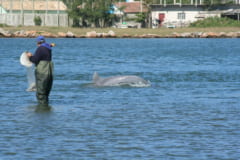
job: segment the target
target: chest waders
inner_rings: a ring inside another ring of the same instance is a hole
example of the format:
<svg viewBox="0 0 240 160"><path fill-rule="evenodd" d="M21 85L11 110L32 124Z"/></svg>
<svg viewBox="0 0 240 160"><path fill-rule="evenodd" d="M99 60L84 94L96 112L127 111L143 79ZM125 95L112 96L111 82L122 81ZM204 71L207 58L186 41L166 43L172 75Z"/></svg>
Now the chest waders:
<svg viewBox="0 0 240 160"><path fill-rule="evenodd" d="M36 95L38 102L39 105L48 105L48 97L52 87L53 79L53 63L50 61L40 61L38 65L37 65L35 70L36 84Z"/></svg>

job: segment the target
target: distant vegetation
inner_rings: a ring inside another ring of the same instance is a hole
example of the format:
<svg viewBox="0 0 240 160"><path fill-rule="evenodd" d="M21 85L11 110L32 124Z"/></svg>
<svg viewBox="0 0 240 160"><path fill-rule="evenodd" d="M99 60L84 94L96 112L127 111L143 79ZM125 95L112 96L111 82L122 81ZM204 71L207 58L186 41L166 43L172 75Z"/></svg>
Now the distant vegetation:
<svg viewBox="0 0 240 160"><path fill-rule="evenodd" d="M225 17L222 18L218 17L211 17L201 20L199 20L195 22L190 24L190 27L203 27L201 28L210 27L240 27L240 21L235 20Z"/></svg>
<svg viewBox="0 0 240 160"><path fill-rule="evenodd" d="M36 26L41 26L42 22L41 17L37 16L35 17L34 18L34 22Z"/></svg>
<svg viewBox="0 0 240 160"><path fill-rule="evenodd" d="M0 27L8 27L8 25L6 24L0 24Z"/></svg>
<svg viewBox="0 0 240 160"><path fill-rule="evenodd" d="M73 27L95 27L99 28L112 26L113 22L118 18L116 15L110 13L114 12L113 11L112 0L87 0L89 1L83 0L73 0L75 1L69 0L63 0L63 2L67 5L69 9L68 12L69 16L73 19Z"/></svg>

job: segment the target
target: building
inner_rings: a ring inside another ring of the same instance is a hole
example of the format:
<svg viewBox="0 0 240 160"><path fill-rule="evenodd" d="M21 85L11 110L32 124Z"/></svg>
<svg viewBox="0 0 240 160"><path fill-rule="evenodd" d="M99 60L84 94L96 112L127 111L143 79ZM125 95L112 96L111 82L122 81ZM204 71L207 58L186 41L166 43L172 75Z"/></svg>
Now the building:
<svg viewBox="0 0 240 160"><path fill-rule="evenodd" d="M118 10L116 12L120 11L120 13L125 15L126 17L131 18L136 18L136 14L143 12L147 12L148 11L145 5L143 5L141 1L137 1L133 2L119 2L114 4Z"/></svg>
<svg viewBox="0 0 240 160"><path fill-rule="evenodd" d="M140 24L135 22L135 20L137 17L136 15L143 12L144 13L148 12L148 8L144 5L143 5L142 1L136 1L130 0L126 2L119 2L114 4L114 14L119 15L121 18L121 27L119 28L136 27L140 27Z"/></svg>
<svg viewBox="0 0 240 160"><path fill-rule="evenodd" d="M211 7L208 5L204 5L202 0L199 4L196 3L192 0L190 4L186 4L176 3L176 0L174 0L173 4L168 4L162 3L164 4L158 4L150 5L151 9L152 27L153 28L165 27L169 28L182 27L188 26L189 24L198 20L204 19L204 18L217 16L218 17L226 16L231 17L231 16L236 18L234 19L240 19L240 13L239 9L240 9L239 1L233 1L233 3L238 3L236 4L229 5L221 4L215 5L211 5Z"/></svg>
<svg viewBox="0 0 240 160"><path fill-rule="evenodd" d="M191 23L198 20L212 16L220 16L220 12L210 12L205 10L205 6L203 5L193 6L195 5L181 5L183 6L175 5L166 5L168 6L160 5L154 5L153 7L152 5L152 10L151 14L152 20L152 26L153 28L164 27L172 28L179 27L183 27L187 26Z"/></svg>
<svg viewBox="0 0 240 160"><path fill-rule="evenodd" d="M24 26L31 26L35 25L34 22L34 17L38 16L41 18L43 27L44 26L68 26L68 21L67 8L65 4L62 1L58 0L0 0L0 22L1 24L5 24L13 26L23 25Z"/></svg>

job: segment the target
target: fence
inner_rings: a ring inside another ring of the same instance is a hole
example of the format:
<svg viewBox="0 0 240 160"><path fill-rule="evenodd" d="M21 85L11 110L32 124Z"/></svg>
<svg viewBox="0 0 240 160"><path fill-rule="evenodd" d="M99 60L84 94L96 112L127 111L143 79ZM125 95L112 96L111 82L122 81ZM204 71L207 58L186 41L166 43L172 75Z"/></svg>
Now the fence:
<svg viewBox="0 0 240 160"><path fill-rule="evenodd" d="M27 26L33 26L35 25L34 21L34 17L37 16L38 16L41 18L42 22L42 26L62 26L64 27L69 26L69 19L67 14L32 14L26 13L22 14L14 13L10 13L6 14L0 14L0 24L6 24L12 26L20 26L18 25Z"/></svg>
<svg viewBox="0 0 240 160"><path fill-rule="evenodd" d="M17 25L27 26L31 26L35 25L34 22L34 17L37 16L41 17L42 22L42 26L69 26L69 21L67 13L67 9L66 5L61 1L63 0L0 0L0 24L5 24L13 26L19 26Z"/></svg>

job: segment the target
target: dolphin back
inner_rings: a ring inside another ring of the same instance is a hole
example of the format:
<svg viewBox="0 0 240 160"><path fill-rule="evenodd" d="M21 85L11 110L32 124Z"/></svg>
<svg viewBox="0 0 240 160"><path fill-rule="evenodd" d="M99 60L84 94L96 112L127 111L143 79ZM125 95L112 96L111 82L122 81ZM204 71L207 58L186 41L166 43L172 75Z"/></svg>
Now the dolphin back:
<svg viewBox="0 0 240 160"><path fill-rule="evenodd" d="M145 80L140 77L132 75L115 76L104 78L99 77L98 73L96 72L94 72L93 77L93 83L97 86L122 86L126 85L136 87L147 87L151 85L150 82Z"/></svg>

